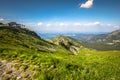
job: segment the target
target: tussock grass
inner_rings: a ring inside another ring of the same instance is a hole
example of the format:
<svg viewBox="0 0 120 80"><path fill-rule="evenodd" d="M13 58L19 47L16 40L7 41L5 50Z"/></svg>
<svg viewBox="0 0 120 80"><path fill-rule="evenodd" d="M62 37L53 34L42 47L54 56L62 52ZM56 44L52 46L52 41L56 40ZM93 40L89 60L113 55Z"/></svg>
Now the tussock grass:
<svg viewBox="0 0 120 80"><path fill-rule="evenodd" d="M113 80L118 80L120 79L119 74L120 76L120 52L118 51L99 51L91 50L83 48L77 56L75 55L65 54L60 51L56 53L56 52L49 54L51 53L41 52L35 52L31 50L27 51L15 50L4 49L6 50L0 49L0 59L3 60L14 61L18 63L16 67L16 68L19 67L23 72L32 71L35 73L31 75L32 80L33 79L40 80L110 80L115 79ZM29 76L28 74L25 74L23 75L25 78Z"/></svg>

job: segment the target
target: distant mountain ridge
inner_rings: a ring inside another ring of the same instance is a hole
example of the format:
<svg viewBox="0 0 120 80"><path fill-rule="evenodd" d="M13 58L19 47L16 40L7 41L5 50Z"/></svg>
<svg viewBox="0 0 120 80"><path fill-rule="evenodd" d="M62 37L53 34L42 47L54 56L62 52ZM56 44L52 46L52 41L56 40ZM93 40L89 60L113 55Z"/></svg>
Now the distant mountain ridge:
<svg viewBox="0 0 120 80"><path fill-rule="evenodd" d="M115 31L114 31L110 33L106 34L99 35L93 36L93 39L92 37L90 41L93 41L91 40L96 41L109 42L114 42L116 39L117 41L120 40L120 35L119 37L120 33L120 29Z"/></svg>
<svg viewBox="0 0 120 80"><path fill-rule="evenodd" d="M120 29L115 31L114 31L108 34L107 33L106 39L111 40L120 40Z"/></svg>
<svg viewBox="0 0 120 80"><path fill-rule="evenodd" d="M74 39L83 41L84 42L112 42L114 40L120 40L120 35L119 37L120 33L120 29L109 33L99 34L90 34L80 35L80 34L76 36L73 36Z"/></svg>
<svg viewBox="0 0 120 80"><path fill-rule="evenodd" d="M115 31L114 31L110 33L97 35L90 35L84 36L80 37L82 36L78 37L80 36L75 37L76 40L81 41L82 41L82 43L85 47L99 50L120 50L120 29Z"/></svg>

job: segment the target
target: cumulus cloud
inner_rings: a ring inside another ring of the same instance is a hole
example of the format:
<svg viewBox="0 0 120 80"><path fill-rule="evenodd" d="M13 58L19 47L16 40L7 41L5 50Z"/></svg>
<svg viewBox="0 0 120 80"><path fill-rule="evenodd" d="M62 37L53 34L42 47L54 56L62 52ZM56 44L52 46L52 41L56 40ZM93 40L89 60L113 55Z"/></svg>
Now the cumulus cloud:
<svg viewBox="0 0 120 80"><path fill-rule="evenodd" d="M95 25L100 25L101 23L97 21L97 22L92 23Z"/></svg>
<svg viewBox="0 0 120 80"><path fill-rule="evenodd" d="M118 24L105 24L101 22L97 21L93 22L89 22L85 23L81 22L83 23L79 22L42 22L36 23L36 25L32 28L30 29L32 29L39 32L78 32L82 33L83 31L83 33L88 32L94 33L95 32L110 32L115 30L120 29L120 25Z"/></svg>
<svg viewBox="0 0 120 80"><path fill-rule="evenodd" d="M49 24L46 24L47 27L49 27L53 24L47 23Z"/></svg>
<svg viewBox="0 0 120 80"><path fill-rule="evenodd" d="M74 23L75 26L81 26L82 24L78 22Z"/></svg>
<svg viewBox="0 0 120 80"><path fill-rule="evenodd" d="M99 26L103 24L102 23L97 21L95 22L87 23L81 24L84 26L93 26L91 27L95 26Z"/></svg>
<svg viewBox="0 0 120 80"><path fill-rule="evenodd" d="M68 26L68 24L66 23L62 23L64 22L58 24L61 26Z"/></svg>
<svg viewBox="0 0 120 80"><path fill-rule="evenodd" d="M108 27L112 27L116 29L120 29L120 25L116 24L107 24Z"/></svg>
<svg viewBox="0 0 120 80"><path fill-rule="evenodd" d="M93 0L89 0L86 2L81 4L80 7L81 8L91 8L93 4Z"/></svg>
<svg viewBox="0 0 120 80"><path fill-rule="evenodd" d="M41 26L44 24L41 22L40 22L36 25Z"/></svg>
<svg viewBox="0 0 120 80"><path fill-rule="evenodd" d="M0 18L0 22L3 21L5 20L2 18Z"/></svg>

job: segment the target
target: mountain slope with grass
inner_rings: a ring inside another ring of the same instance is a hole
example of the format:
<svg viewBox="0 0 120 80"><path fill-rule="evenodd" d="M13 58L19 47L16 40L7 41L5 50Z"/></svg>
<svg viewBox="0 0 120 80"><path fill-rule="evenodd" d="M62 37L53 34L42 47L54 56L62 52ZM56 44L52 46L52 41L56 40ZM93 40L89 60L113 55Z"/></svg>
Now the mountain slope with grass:
<svg viewBox="0 0 120 80"><path fill-rule="evenodd" d="M51 40L54 42L52 43L44 40L39 37L36 33L25 28L23 28L16 26L1 26L0 29L0 80L120 80L120 55L120 51L98 51L90 49L84 47L79 43L73 39L69 37L67 37L59 36ZM71 55L71 46L74 49L72 46L76 47L79 49L80 48L79 52L77 52L77 55Z"/></svg>
<svg viewBox="0 0 120 80"><path fill-rule="evenodd" d="M0 29L0 48L4 48L19 49L30 49L38 51L51 51L53 50L54 52L55 48L53 44L46 41L40 38L35 32L31 31L30 30L26 28L22 28L9 26L1 26Z"/></svg>

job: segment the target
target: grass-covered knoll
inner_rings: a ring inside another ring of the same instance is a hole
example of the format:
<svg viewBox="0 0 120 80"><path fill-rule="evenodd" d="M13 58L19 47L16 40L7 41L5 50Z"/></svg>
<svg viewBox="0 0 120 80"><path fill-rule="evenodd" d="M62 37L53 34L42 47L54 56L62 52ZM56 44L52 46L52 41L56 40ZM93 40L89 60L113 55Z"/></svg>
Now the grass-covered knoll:
<svg viewBox="0 0 120 80"><path fill-rule="evenodd" d="M36 80L119 80L120 78L120 56L120 52L118 51L107 51L101 52L87 49L83 48L77 56L75 55L64 54L66 53L65 51L61 51L52 53L42 52L35 52L31 50L16 50L4 49L0 49L0 61L3 65L4 63L3 59L4 60L8 61L5 63L12 63L11 66L12 66L8 71L8 68L6 68L0 76L3 79L8 79L10 78L15 80L18 78L22 79L26 79L31 80L29 79ZM3 70L5 65L4 66L0 65L1 72ZM6 75L10 75L11 76L6 76ZM19 74L17 73L22 72ZM13 74L15 75L12 75Z"/></svg>

